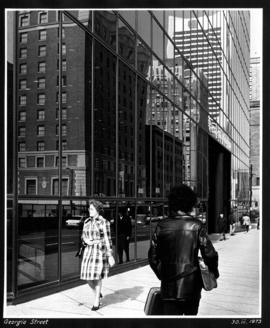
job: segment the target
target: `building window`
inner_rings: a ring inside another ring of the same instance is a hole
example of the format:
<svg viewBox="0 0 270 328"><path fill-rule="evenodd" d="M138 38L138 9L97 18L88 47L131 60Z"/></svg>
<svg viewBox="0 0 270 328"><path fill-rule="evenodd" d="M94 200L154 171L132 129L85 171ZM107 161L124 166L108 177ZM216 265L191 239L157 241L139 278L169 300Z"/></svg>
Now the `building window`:
<svg viewBox="0 0 270 328"><path fill-rule="evenodd" d="M21 48L20 51L20 57L21 59L26 58L27 58L27 49L25 48Z"/></svg>
<svg viewBox="0 0 270 328"><path fill-rule="evenodd" d="M23 15L19 17L19 26L22 27L28 26L30 21L30 16L28 15Z"/></svg>
<svg viewBox="0 0 270 328"><path fill-rule="evenodd" d="M26 95L22 95L20 96L19 97L19 105L24 106L22 105L26 105Z"/></svg>
<svg viewBox="0 0 270 328"><path fill-rule="evenodd" d="M47 31L45 30L40 30L39 33L39 41L43 41L47 39Z"/></svg>
<svg viewBox="0 0 270 328"><path fill-rule="evenodd" d="M62 136L66 136L67 134L67 127L64 123L62 126Z"/></svg>
<svg viewBox="0 0 270 328"><path fill-rule="evenodd" d="M18 159L18 163L20 168L26 168L26 158L24 157L19 157Z"/></svg>
<svg viewBox="0 0 270 328"><path fill-rule="evenodd" d="M67 109L66 108L62 108L62 120L66 120L67 118ZM59 119L59 110L57 107L56 112L56 119Z"/></svg>
<svg viewBox="0 0 270 328"><path fill-rule="evenodd" d="M67 150L67 141L66 140L62 140L62 150ZM56 143L56 150L59 150L59 140L57 140Z"/></svg>
<svg viewBox="0 0 270 328"><path fill-rule="evenodd" d="M37 82L38 80L37 85L38 89L44 89L45 87L45 78L38 78Z"/></svg>
<svg viewBox="0 0 270 328"><path fill-rule="evenodd" d="M19 121L26 121L26 111L20 111L19 114Z"/></svg>
<svg viewBox="0 0 270 328"><path fill-rule="evenodd" d="M45 142L43 141L38 141L37 144L37 151L44 151L45 149Z"/></svg>
<svg viewBox="0 0 270 328"><path fill-rule="evenodd" d="M62 150L67 150L67 141L66 140L62 140Z"/></svg>
<svg viewBox="0 0 270 328"><path fill-rule="evenodd" d="M66 71L67 65L66 60L62 60L62 71ZM59 58L57 61L57 70L59 70Z"/></svg>
<svg viewBox="0 0 270 328"><path fill-rule="evenodd" d="M66 44L62 44L62 55L66 55ZM59 53L59 42L58 44L58 55Z"/></svg>
<svg viewBox="0 0 270 328"><path fill-rule="evenodd" d="M37 113L37 120L41 121L45 119L45 112L42 108L42 110L38 110Z"/></svg>
<svg viewBox="0 0 270 328"><path fill-rule="evenodd" d="M38 106L39 105L45 105L45 99L46 101L45 94L38 94L37 99Z"/></svg>
<svg viewBox="0 0 270 328"><path fill-rule="evenodd" d="M26 146L25 142L19 142L18 147L18 151L21 152L25 151L26 150Z"/></svg>
<svg viewBox="0 0 270 328"><path fill-rule="evenodd" d="M62 94L62 103L65 104L67 103L67 94L68 93L64 92ZM56 101L58 104L59 100L59 92L57 92L56 95Z"/></svg>
<svg viewBox="0 0 270 328"><path fill-rule="evenodd" d="M66 86L67 84L67 76L65 75L63 76L62 77L62 86ZM57 76L57 86L59 86L59 76Z"/></svg>
<svg viewBox="0 0 270 328"><path fill-rule="evenodd" d="M62 181L62 194L67 196L68 195L67 191L68 193L68 180L67 178L63 178ZM59 191L59 180L57 179L53 179L53 183L52 184L53 188L52 193L54 195L58 195Z"/></svg>
<svg viewBox="0 0 270 328"><path fill-rule="evenodd" d="M27 80L23 79L24 80L20 80L19 83L19 89L21 89L22 90L27 88Z"/></svg>
<svg viewBox="0 0 270 328"><path fill-rule="evenodd" d="M37 194L36 185L37 187L36 179L27 179L26 182L26 194L29 195L35 195Z"/></svg>
<svg viewBox="0 0 270 328"><path fill-rule="evenodd" d="M62 136L66 136L67 134L67 127L64 123L62 126ZM59 133L59 125L56 125L56 134L58 137Z"/></svg>
<svg viewBox="0 0 270 328"><path fill-rule="evenodd" d="M45 73L46 71L46 63L44 62L39 62L38 65L38 72L41 73Z"/></svg>
<svg viewBox="0 0 270 328"><path fill-rule="evenodd" d="M21 137L25 137L26 135L26 128L24 127L19 127L18 132L18 136Z"/></svg>
<svg viewBox="0 0 270 328"><path fill-rule="evenodd" d="M42 12L40 13L39 14L39 24L49 23L48 22L48 13L46 12Z"/></svg>
<svg viewBox="0 0 270 328"><path fill-rule="evenodd" d="M44 167L44 157L37 157L37 165L35 166L40 167Z"/></svg>
<svg viewBox="0 0 270 328"><path fill-rule="evenodd" d="M42 45L43 46L39 46L38 51L38 56L41 57L46 56L46 46Z"/></svg>
<svg viewBox="0 0 270 328"><path fill-rule="evenodd" d="M26 74L27 72L27 65L25 64L20 64L19 73L22 74Z"/></svg>
<svg viewBox="0 0 270 328"><path fill-rule="evenodd" d="M67 157L62 157L62 167L66 167L67 165ZM57 155L55 158L55 167L58 167L59 165L59 158Z"/></svg>
<svg viewBox="0 0 270 328"><path fill-rule="evenodd" d="M28 33L24 32L26 33L20 33L19 39L21 44L22 42L23 44L27 43L28 35Z"/></svg>
<svg viewBox="0 0 270 328"><path fill-rule="evenodd" d="M64 105L67 101L67 93L63 92L62 95L62 102Z"/></svg>
<svg viewBox="0 0 270 328"><path fill-rule="evenodd" d="M62 38L65 38L65 30L62 26ZM57 30L57 35L59 39L60 32L59 34L59 27Z"/></svg>
<svg viewBox="0 0 270 328"><path fill-rule="evenodd" d="M37 135L40 136L44 136L45 134L45 126L41 125L39 126L37 126Z"/></svg>

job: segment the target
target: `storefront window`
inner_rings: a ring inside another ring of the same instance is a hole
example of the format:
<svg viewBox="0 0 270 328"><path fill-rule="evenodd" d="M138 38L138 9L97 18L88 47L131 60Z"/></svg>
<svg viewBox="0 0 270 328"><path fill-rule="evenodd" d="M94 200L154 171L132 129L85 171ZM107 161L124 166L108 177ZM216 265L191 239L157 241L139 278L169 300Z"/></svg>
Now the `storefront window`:
<svg viewBox="0 0 270 328"><path fill-rule="evenodd" d="M58 274L58 212L57 205L52 203L43 201L29 201L19 202L18 223L18 263L17 272L18 288L20 289L27 288L57 280Z"/></svg>

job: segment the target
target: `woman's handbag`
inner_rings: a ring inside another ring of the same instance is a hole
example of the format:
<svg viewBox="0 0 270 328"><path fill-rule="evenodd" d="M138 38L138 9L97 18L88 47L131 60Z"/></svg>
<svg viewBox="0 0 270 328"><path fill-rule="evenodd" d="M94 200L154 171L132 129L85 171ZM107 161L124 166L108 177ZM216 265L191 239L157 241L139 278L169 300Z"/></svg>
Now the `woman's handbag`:
<svg viewBox="0 0 270 328"><path fill-rule="evenodd" d="M75 256L76 257L77 257L81 258L83 255L84 250L85 246L84 242L83 244L82 242L78 251Z"/></svg>
<svg viewBox="0 0 270 328"><path fill-rule="evenodd" d="M203 256L198 256L199 266L203 283L203 288L207 291L211 291L212 289L217 287L217 281L213 272L210 271L208 267L205 263L202 257Z"/></svg>

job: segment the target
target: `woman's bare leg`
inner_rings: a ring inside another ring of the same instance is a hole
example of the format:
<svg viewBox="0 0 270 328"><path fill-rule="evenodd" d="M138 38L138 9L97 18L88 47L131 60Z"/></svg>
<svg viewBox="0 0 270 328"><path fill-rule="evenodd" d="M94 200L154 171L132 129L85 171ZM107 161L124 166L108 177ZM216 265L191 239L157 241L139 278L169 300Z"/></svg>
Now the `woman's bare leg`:
<svg viewBox="0 0 270 328"><path fill-rule="evenodd" d="M102 284L102 280L97 280L95 281L95 285L94 289L95 293L94 304L92 305L96 306L99 306L100 302L100 296Z"/></svg>

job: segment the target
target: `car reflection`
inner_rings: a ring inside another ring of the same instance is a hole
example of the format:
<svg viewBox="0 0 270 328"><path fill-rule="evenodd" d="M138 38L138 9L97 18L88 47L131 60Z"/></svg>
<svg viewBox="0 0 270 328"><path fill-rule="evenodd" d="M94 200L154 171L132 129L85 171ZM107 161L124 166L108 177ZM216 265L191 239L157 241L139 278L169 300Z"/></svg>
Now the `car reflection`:
<svg viewBox="0 0 270 328"><path fill-rule="evenodd" d="M157 222L163 219L165 217L163 216L151 216L153 217L147 216L145 219L145 224L150 224L151 221L151 223L153 222Z"/></svg>
<svg viewBox="0 0 270 328"><path fill-rule="evenodd" d="M66 226L69 228L76 227L80 227L82 226L85 219L85 217L83 216L77 215L79 216L73 216L65 221Z"/></svg>

